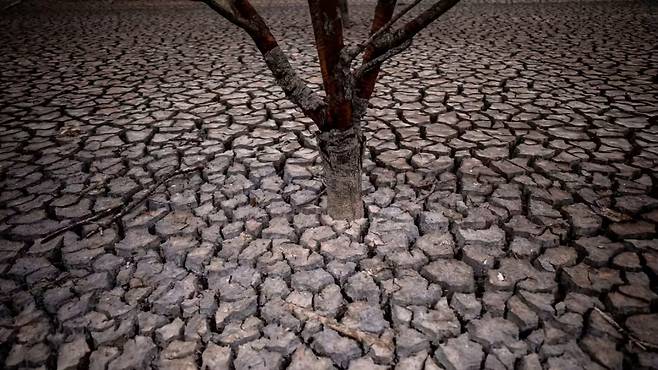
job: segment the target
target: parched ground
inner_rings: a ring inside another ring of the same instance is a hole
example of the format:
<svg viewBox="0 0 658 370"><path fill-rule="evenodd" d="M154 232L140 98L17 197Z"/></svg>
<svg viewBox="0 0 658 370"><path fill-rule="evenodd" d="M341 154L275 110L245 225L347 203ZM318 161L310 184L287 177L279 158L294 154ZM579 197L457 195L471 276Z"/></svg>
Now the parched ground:
<svg viewBox="0 0 658 370"><path fill-rule="evenodd" d="M34 0L17 4L0 17L0 367L64 369L327 369L658 369L658 50L658 9L639 2L459 6L417 39L412 49L388 64L364 126L367 139L364 180L368 218L352 224L333 221L322 215L325 199L312 126L285 100L245 35L197 2L55 2ZM320 80L305 6L279 2L263 10L302 75L318 89ZM353 5L351 40L362 38L372 5ZM112 214L44 241L61 227L105 213ZM200 167L171 179L174 170Z"/></svg>

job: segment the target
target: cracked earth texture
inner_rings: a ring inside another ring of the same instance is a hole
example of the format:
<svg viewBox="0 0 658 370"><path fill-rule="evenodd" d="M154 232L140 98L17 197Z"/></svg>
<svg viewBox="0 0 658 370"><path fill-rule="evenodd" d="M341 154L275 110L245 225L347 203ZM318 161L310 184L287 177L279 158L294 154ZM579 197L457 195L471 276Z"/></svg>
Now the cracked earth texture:
<svg viewBox="0 0 658 370"><path fill-rule="evenodd" d="M363 178L368 218L349 224L322 216L325 201L312 125L284 98L246 36L198 2L38 2L23 2L0 16L0 171L0 367L66 369L281 369L622 369L658 368L658 239L658 175L658 69L656 9L636 2L482 6L461 5L418 37L412 50L387 64L363 127L367 138ZM303 76L319 89L319 74L305 6L273 4L262 8ZM157 180L177 169L202 166L201 170L168 181L136 208L92 237L82 237L96 225L79 226L46 243L41 238L64 225L141 198ZM351 39L361 38L373 5L352 6Z"/></svg>

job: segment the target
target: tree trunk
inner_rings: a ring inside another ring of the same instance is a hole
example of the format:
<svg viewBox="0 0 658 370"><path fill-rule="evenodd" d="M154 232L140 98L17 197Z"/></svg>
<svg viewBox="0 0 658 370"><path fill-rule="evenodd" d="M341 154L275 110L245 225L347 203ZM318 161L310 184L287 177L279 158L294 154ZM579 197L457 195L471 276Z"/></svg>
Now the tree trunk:
<svg viewBox="0 0 658 370"><path fill-rule="evenodd" d="M345 131L337 129L318 133L317 138L320 154L323 160L324 176L328 199L327 212L334 219L354 220L364 216L362 197L361 173L363 146L363 140L360 130L360 125L357 123Z"/></svg>
<svg viewBox="0 0 658 370"><path fill-rule="evenodd" d="M350 28L351 26L351 21L350 21L348 4L347 0L339 0L340 12L344 28Z"/></svg>

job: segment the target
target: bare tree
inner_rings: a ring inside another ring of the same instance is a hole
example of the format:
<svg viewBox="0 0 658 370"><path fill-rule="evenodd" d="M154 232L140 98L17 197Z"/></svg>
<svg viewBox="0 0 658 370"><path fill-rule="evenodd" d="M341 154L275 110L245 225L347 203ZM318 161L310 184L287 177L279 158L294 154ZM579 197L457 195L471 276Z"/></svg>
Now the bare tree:
<svg viewBox="0 0 658 370"><path fill-rule="evenodd" d="M382 63L409 47L414 36L456 4L460 0L437 0L398 28L393 27L402 17L423 0L414 0L395 13L396 0L378 0L376 5L368 39L355 45L345 46L343 36L343 21L341 17L339 0L308 0L325 93L324 99L311 90L293 69L265 21L248 0L203 0L206 4L234 24L246 31L255 43L276 80L288 98L300 108L319 128L317 139L320 154L323 161L325 183L327 188L329 215L336 219L354 219L364 217L362 197L361 172L364 144L360 124L375 86ZM352 68L353 61L362 54L361 63L357 68Z"/></svg>

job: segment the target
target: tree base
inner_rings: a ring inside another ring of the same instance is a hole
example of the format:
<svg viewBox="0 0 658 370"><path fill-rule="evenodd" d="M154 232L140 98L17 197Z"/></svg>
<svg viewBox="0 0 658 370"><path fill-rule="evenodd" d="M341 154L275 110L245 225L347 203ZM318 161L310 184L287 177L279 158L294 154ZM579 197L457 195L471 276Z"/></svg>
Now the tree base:
<svg viewBox="0 0 658 370"><path fill-rule="evenodd" d="M334 130L318 133L317 138L320 154L323 160L324 178L328 197L327 212L332 218L350 220L358 219L364 217L364 211L362 197L361 174L363 143L358 126L345 130Z"/></svg>

